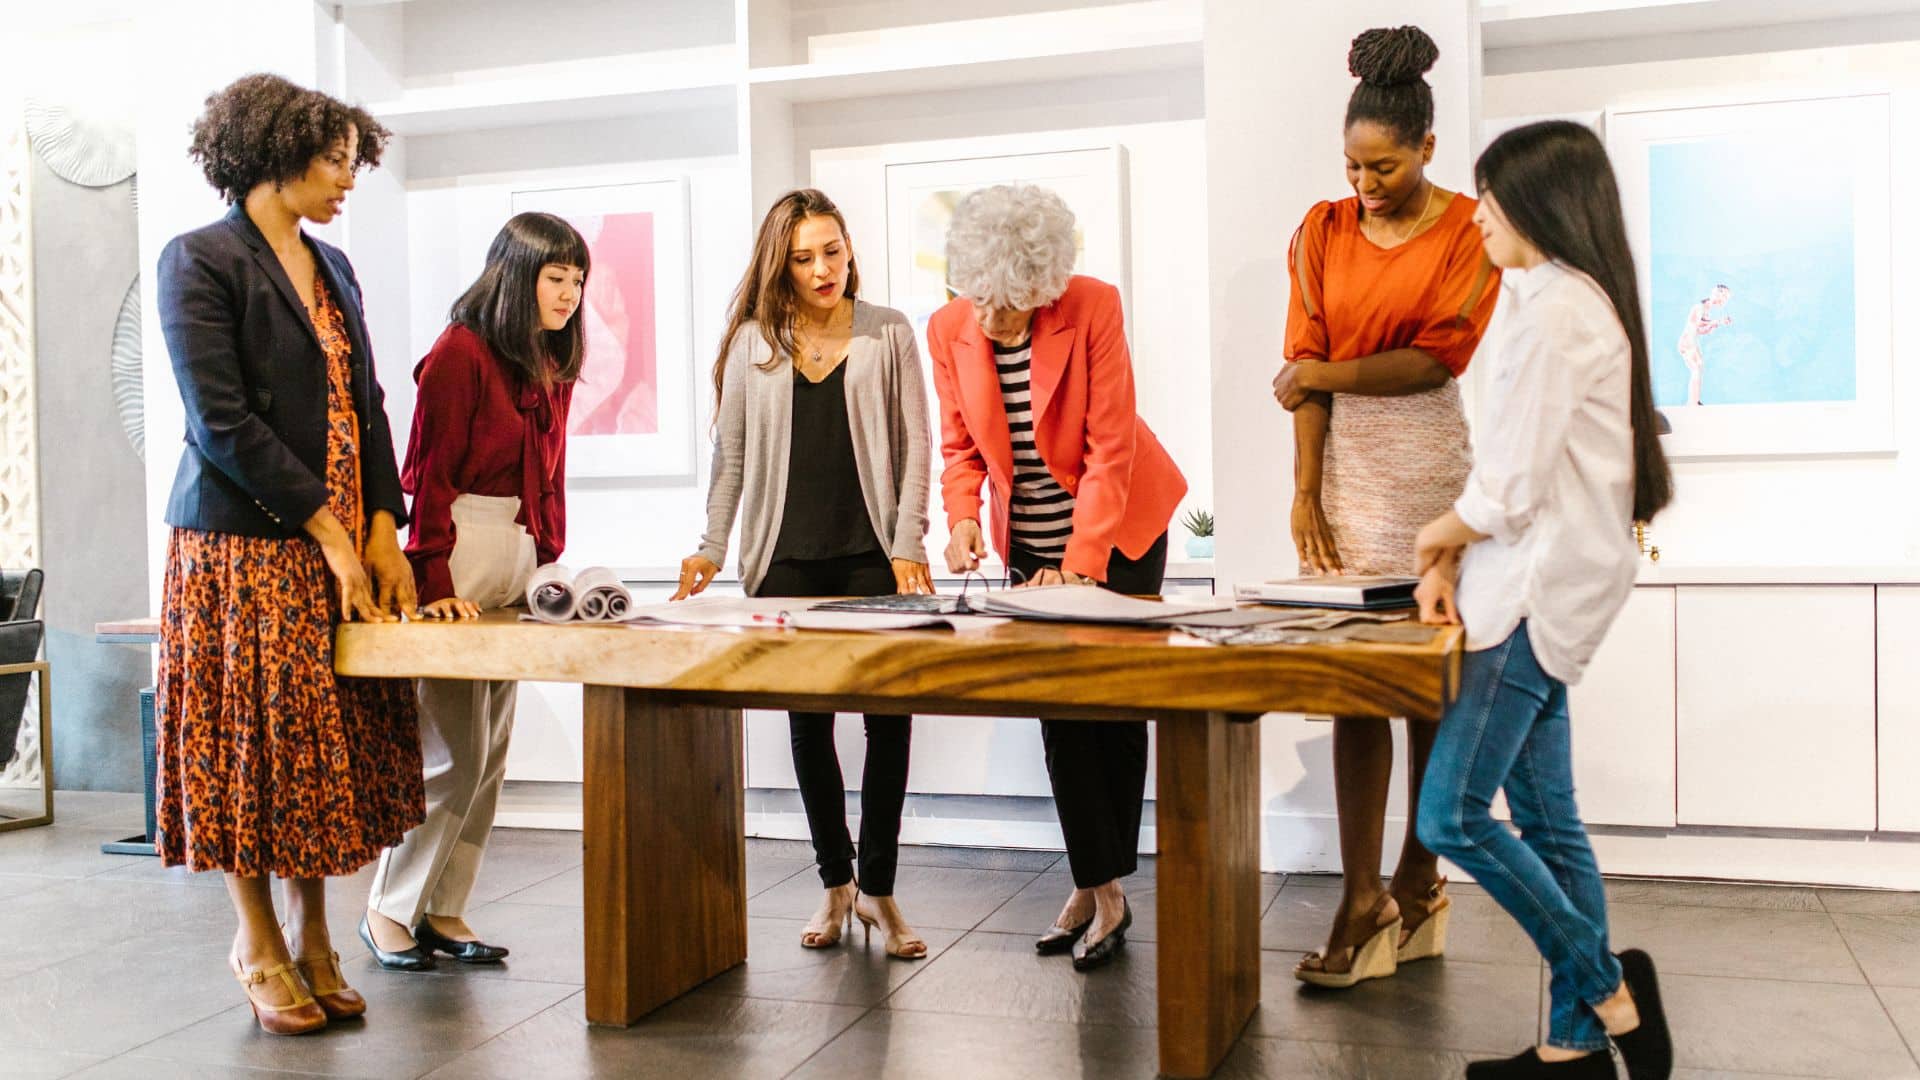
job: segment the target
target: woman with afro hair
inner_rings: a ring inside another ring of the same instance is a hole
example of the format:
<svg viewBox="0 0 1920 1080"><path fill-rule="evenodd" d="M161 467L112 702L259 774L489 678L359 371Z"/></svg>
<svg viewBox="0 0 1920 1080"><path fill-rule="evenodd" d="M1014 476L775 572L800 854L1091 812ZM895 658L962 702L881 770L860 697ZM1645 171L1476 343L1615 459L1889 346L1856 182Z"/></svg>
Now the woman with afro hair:
<svg viewBox="0 0 1920 1080"><path fill-rule="evenodd" d="M158 261L158 308L186 419L185 444L164 517L171 529L165 566L158 687L158 845L165 864L223 872L239 925L228 960L263 1030L297 1035L364 1012L366 1001L345 983L325 918L325 881L369 864L423 818L422 763L412 688L406 681L336 678L332 632L340 620L389 621L415 609L414 575L396 537L406 511L356 277L343 252L304 234L302 221L325 224L338 215L360 169L377 164L389 132L363 111L273 75L251 75L210 96L188 151L232 208L221 220L171 240ZM286 922L275 913L269 877L285 881Z"/></svg>

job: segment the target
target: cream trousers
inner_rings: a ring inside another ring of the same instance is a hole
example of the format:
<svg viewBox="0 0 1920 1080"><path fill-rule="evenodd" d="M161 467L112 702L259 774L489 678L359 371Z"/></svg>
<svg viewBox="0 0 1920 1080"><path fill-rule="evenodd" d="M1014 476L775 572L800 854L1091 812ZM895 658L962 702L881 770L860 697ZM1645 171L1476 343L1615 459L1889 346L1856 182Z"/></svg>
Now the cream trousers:
<svg viewBox="0 0 1920 1080"><path fill-rule="evenodd" d="M462 918L484 857L503 782L517 694L516 682L424 679L416 681L427 807L425 821L379 859L368 907L411 929L427 914ZM456 542L448 561L456 595L490 610L521 602L537 560L534 541L516 521L520 499L462 494L452 504Z"/></svg>

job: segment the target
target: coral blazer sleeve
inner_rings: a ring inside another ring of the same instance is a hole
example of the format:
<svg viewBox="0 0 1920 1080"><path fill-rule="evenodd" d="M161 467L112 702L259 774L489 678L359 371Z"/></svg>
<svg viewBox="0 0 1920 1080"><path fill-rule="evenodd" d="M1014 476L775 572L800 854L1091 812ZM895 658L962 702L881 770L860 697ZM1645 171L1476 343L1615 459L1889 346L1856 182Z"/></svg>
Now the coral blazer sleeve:
<svg viewBox="0 0 1920 1080"><path fill-rule="evenodd" d="M989 474L987 462L964 416L953 340L948 320L937 317L929 323L927 336L939 413L942 461L941 494L949 530L966 520L979 522L983 502L981 490Z"/></svg>
<svg viewBox="0 0 1920 1080"><path fill-rule="evenodd" d="M1103 581L1122 521L1127 512L1135 460L1136 438L1139 429L1133 373L1118 290L1100 289L1087 314L1087 396L1083 466L1075 499L1071 534L1061 563L1064 570Z"/></svg>

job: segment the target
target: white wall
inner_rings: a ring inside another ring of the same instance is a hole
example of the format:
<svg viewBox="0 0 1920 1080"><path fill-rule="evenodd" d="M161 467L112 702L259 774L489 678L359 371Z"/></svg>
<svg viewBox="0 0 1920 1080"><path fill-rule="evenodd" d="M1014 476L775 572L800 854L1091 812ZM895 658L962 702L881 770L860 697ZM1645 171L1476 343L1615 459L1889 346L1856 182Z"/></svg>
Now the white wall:
<svg viewBox="0 0 1920 1080"><path fill-rule="evenodd" d="M1897 454L1850 458L1800 458L1675 464L1677 499L1652 530L1666 563L1802 565L1915 562L1920 555L1920 428L1920 380L1910 376L1920 362L1920 339L1897 328L1893 336ZM1863 90L1892 91L1892 175L1910 177L1920 168L1920 146L1912 136L1920 127L1920 41L1728 57L1600 66L1496 76L1484 80L1484 109L1490 122L1504 116L1576 113L1609 107L1739 102ZM1887 222L1893 250L1892 295L1909 298L1920 291L1920 212L1902 195L1896 193Z"/></svg>
<svg viewBox="0 0 1920 1080"><path fill-rule="evenodd" d="M1212 432L1216 513L1216 563L1220 585L1292 574L1296 558L1288 524L1292 492L1292 436L1287 416L1272 399L1269 383L1280 362L1288 282L1286 252L1290 235L1313 202L1352 194L1344 183L1341 125L1353 83L1344 62L1352 38L1367 27L1417 23L1435 39L1442 55L1429 80L1435 89L1437 147L1433 170L1441 185L1460 190L1469 180L1476 43L1472 0L1367 0L1334 5L1250 4L1235 0L1209 0L1206 6L1205 68L1208 166L1209 274L1212 297ZM1276 713L1262 721L1263 863L1268 869L1336 869L1330 726ZM1396 776L1391 814L1404 815L1404 781ZM1398 823L1389 826L1386 859L1396 856Z"/></svg>

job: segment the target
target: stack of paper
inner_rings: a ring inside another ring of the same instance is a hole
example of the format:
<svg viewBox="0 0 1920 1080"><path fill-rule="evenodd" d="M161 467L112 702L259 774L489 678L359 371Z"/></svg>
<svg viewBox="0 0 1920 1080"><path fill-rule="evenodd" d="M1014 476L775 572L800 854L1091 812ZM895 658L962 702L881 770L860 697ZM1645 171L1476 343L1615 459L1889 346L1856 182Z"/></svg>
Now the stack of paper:
<svg viewBox="0 0 1920 1080"><path fill-rule="evenodd" d="M1176 616L1227 610L1234 606L1230 600L1153 600L1127 596L1102 588L1079 585L1061 585L997 590L976 599L968 597L972 610L985 614L1032 620L1140 624L1165 622Z"/></svg>

